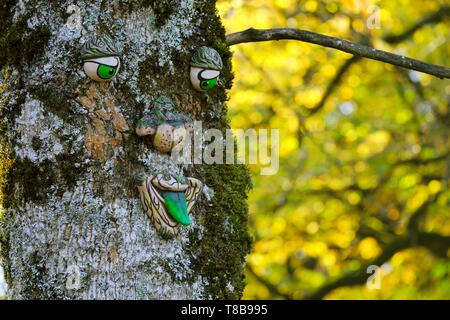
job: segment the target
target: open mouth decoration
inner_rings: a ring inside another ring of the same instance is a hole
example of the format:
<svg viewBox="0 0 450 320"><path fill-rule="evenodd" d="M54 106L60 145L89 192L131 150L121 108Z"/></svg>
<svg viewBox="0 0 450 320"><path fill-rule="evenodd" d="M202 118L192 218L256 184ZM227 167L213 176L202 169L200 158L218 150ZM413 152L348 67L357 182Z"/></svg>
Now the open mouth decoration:
<svg viewBox="0 0 450 320"><path fill-rule="evenodd" d="M189 213L197 200L204 186L200 180L193 178L166 176L160 174L156 176L152 176L140 175L138 189L140 193L140 197L143 208L162 237L166 239L171 238L179 233L179 225L190 225L190 220Z"/></svg>

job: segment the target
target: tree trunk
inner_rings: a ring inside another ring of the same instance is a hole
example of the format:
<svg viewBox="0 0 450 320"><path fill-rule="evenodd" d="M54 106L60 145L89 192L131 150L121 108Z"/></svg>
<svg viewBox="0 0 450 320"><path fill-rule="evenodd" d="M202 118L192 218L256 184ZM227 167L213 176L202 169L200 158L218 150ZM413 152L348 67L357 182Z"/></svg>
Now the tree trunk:
<svg viewBox="0 0 450 320"><path fill-rule="evenodd" d="M251 243L247 230L246 193L251 183L248 171L242 165L213 165L199 164L182 167L171 162L170 157L159 153L135 134L135 125L146 107L156 98L163 95L171 98L180 111L203 123L203 127L217 128L223 131L228 127L225 102L227 89L231 87L231 55L225 43L224 30L215 9L215 1L205 0L96 1L64 1L7 1L0 1L0 66L2 71L0 108L1 116L1 158L4 182L1 237L2 261L8 286L8 297L14 299L159 299L240 298L243 290L243 265ZM196 178L215 191L212 200L201 197L191 213L192 225L181 228L180 234L171 240L162 239L142 209L134 177L141 172L153 174L170 172ZM82 45L92 36L108 33L122 52L121 65L115 81L103 83L93 81L84 74L80 54ZM221 76L222 85L207 95L194 91L189 80L189 60L195 48L204 45L214 47L222 56L224 66Z"/></svg>

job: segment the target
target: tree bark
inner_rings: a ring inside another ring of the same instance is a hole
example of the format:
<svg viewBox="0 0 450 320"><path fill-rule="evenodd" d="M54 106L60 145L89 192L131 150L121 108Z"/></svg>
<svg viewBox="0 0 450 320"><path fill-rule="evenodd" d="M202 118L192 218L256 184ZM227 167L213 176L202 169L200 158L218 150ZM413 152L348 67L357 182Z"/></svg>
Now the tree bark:
<svg viewBox="0 0 450 320"><path fill-rule="evenodd" d="M228 129L225 90L231 87L231 55L226 44L224 30L215 9L215 1L203 0L125 1L66 1L8 1L0 1L0 33L1 101L1 159L6 172L1 223L1 256L8 288L8 297L12 299L159 299L240 298L243 290L243 265L251 243L247 230L247 213L246 194L251 184L249 173L243 165L194 165L182 167L171 162L169 156L159 154L134 133L135 125L144 110L153 100L162 95L170 97L181 111L204 123L203 128ZM193 209L191 226L181 229L180 235L168 241L161 238L142 209L134 177L140 171L149 174L172 173L195 177L214 190L215 195L209 203L203 196ZM121 67L115 80L108 83L96 83L83 74L80 52L83 43L91 37L108 32L122 51ZM225 65L221 75L222 86L210 93L208 98L192 89L189 79L189 60L194 49L202 45L212 46L221 53ZM77 276L80 280L79 286L72 282Z"/></svg>

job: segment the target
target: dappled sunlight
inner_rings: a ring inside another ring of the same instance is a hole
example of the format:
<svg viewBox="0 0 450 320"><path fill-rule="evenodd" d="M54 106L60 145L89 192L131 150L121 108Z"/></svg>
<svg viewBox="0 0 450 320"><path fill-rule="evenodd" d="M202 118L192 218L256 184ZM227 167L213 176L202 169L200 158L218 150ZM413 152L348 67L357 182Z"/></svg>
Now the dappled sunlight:
<svg viewBox="0 0 450 320"><path fill-rule="evenodd" d="M249 197L250 227L255 239L253 250L248 258L247 285L244 295L246 299L300 299L310 297L336 299L422 299L450 297L450 253L444 244L428 238L428 233L450 237L449 147L449 131L448 127L450 84L425 74L412 72L372 60L351 58L349 54L297 41L274 41L233 45L235 84L229 93L230 123L234 128L280 128L280 171L274 176L263 176L253 167L254 188ZM326 34L441 65L449 65L450 47L445 44L450 35L448 27L443 23L428 24L401 40L391 37L402 33L427 15L439 10L445 1L422 2L404 1L296 1L292 0L250 1L218 1L218 7L228 34L250 28L292 27ZM358 285L347 286L345 278L336 290L319 291L351 270L359 276ZM366 287L366 280L372 275L365 269L374 262L380 269L380 289ZM366 22L371 13L370 5L376 5L380 10L380 28L368 29Z"/></svg>

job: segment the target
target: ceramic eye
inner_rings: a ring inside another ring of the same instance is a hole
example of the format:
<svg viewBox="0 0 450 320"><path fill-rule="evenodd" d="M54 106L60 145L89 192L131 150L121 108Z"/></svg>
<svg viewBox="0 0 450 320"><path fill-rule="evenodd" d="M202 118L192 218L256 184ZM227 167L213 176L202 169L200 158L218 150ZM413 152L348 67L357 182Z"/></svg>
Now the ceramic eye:
<svg viewBox="0 0 450 320"><path fill-rule="evenodd" d="M215 50L211 48L207 47L199 47L195 52L191 59L190 64L190 77L191 83L196 90L201 91L207 91L212 89L218 85L220 73L223 65L222 60L219 53Z"/></svg>
<svg viewBox="0 0 450 320"><path fill-rule="evenodd" d="M86 74L93 80L101 82L110 81L114 79L120 67L120 53L112 39L108 35L103 35L97 38L94 38L84 44L82 51L83 67Z"/></svg>
<svg viewBox="0 0 450 320"><path fill-rule="evenodd" d="M207 91L212 89L217 86L219 79L220 71L216 70L211 70L194 67L191 67L190 74L191 83L196 90L203 91Z"/></svg>
<svg viewBox="0 0 450 320"><path fill-rule="evenodd" d="M105 81L109 81L113 80L117 73L119 69L120 65L120 59L117 57L106 57L102 58L97 58L89 59L84 61L84 70L87 75L93 80L102 82Z"/></svg>

